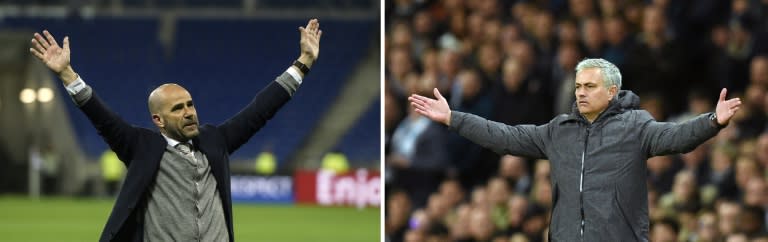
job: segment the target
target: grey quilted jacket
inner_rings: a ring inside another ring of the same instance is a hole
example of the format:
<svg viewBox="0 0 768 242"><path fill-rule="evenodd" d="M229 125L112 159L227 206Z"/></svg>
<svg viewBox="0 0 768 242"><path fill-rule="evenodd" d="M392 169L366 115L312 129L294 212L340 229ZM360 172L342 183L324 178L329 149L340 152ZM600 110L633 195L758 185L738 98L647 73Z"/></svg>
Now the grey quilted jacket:
<svg viewBox="0 0 768 242"><path fill-rule="evenodd" d="M552 241L648 241L649 226L646 177L646 159L655 156L688 152L718 133L719 128L709 117L711 113L703 114L680 124L655 121L647 111L639 109L639 97L630 91L620 91L618 96L610 103L608 108L591 124L579 114L574 104L572 113L559 115L543 126L521 125L511 126L487 120L477 116L456 111L452 112L450 129L475 142L500 154L509 154L539 159L548 159L551 163L551 179L553 195L553 209L549 233Z"/></svg>

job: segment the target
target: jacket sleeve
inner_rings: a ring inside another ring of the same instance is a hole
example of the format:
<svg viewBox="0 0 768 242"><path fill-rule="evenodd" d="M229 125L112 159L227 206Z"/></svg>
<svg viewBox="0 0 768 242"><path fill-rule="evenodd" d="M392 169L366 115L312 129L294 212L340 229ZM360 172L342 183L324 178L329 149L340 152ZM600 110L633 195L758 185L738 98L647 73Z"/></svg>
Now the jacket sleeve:
<svg viewBox="0 0 768 242"><path fill-rule="evenodd" d="M283 73L274 81L257 93L251 102L244 108L235 115L217 127L223 136L226 144L227 151L231 154L238 148L245 143L272 118L281 107L291 99L291 93L279 83L284 81L288 78L292 78L289 74Z"/></svg>
<svg viewBox="0 0 768 242"><path fill-rule="evenodd" d="M545 149L546 143L544 139L549 133L547 124L539 126L531 125L520 125L512 126L497 122L491 121L475 115L456 111L452 111L450 129L457 131L459 135L464 137L479 145L492 150L498 154L508 154L538 159L546 158Z"/></svg>
<svg viewBox="0 0 768 242"><path fill-rule="evenodd" d="M97 96L95 92L91 92L91 97L84 102L79 104L81 110L93 124L99 134L116 154L120 160L124 162L126 166L129 166L133 156L139 135L142 129L129 124L114 112L110 110L106 104Z"/></svg>
<svg viewBox="0 0 768 242"><path fill-rule="evenodd" d="M698 146L714 136L719 132L720 128L716 127L708 118L711 113L705 113L683 123L659 122L655 121L647 111L639 111L640 119L644 120L644 128L641 136L643 149L649 157L672 154L690 152Z"/></svg>

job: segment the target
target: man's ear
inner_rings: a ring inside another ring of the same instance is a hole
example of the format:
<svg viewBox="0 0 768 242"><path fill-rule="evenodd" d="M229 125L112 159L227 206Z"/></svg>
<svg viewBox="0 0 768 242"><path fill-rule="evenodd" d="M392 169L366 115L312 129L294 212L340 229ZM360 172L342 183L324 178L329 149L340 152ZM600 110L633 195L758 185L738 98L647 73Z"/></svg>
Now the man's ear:
<svg viewBox="0 0 768 242"><path fill-rule="evenodd" d="M609 92L611 99L615 98L618 92L618 87L616 85L612 85L609 89Z"/></svg>
<svg viewBox="0 0 768 242"><path fill-rule="evenodd" d="M155 125L160 128L163 128L164 126L164 121L160 115L156 114L152 114L152 120Z"/></svg>

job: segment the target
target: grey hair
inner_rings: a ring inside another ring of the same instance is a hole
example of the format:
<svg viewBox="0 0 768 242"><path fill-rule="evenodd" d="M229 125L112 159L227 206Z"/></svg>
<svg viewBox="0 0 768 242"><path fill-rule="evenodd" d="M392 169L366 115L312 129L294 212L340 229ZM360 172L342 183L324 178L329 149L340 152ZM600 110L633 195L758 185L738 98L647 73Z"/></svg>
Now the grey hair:
<svg viewBox="0 0 768 242"><path fill-rule="evenodd" d="M584 59L578 63L575 69L577 74L585 69L594 68L600 68L601 72L604 82L605 87L609 88L613 85L616 85L618 90L622 89L621 88L622 82L622 78L621 74L619 70L615 65L608 61L604 59L600 58L596 58L592 59Z"/></svg>

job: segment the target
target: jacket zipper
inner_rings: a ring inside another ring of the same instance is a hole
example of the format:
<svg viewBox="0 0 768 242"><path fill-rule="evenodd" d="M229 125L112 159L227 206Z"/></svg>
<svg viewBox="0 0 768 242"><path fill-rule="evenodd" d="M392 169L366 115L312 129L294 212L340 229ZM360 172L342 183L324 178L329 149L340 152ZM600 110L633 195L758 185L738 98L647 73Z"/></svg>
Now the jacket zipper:
<svg viewBox="0 0 768 242"><path fill-rule="evenodd" d="M587 127L585 140L584 143L584 148L581 159L581 163L580 180L579 189L580 211L581 218L580 229L580 233L581 239L583 242L584 236L583 238L585 223L584 209L583 188L584 170L585 156L587 151L587 147L589 135L590 133L591 125Z"/></svg>

